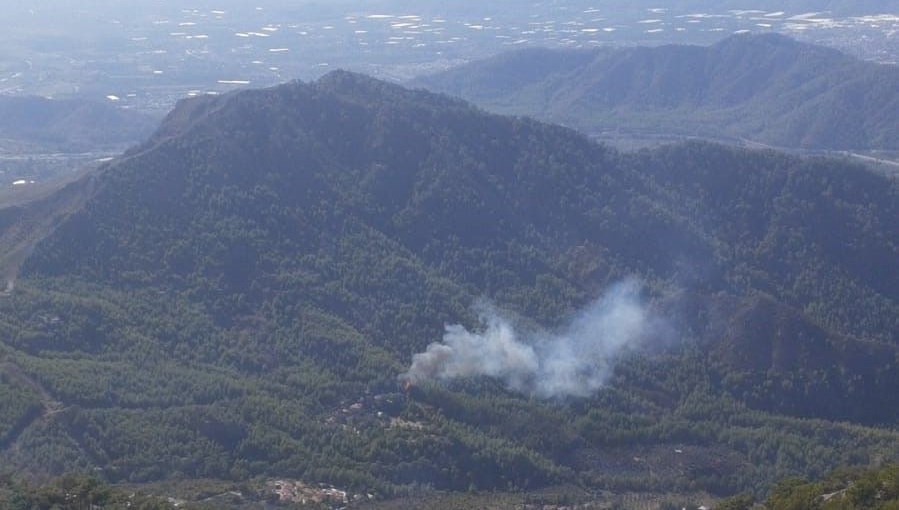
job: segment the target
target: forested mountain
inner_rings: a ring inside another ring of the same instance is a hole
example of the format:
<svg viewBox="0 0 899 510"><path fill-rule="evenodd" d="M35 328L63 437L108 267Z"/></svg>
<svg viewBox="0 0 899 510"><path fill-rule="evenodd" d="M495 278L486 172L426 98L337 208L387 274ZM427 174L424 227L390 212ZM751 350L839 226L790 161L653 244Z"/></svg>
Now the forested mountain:
<svg viewBox="0 0 899 510"><path fill-rule="evenodd" d="M149 140L101 169L68 193L80 193L22 265L14 292L0 298L0 465L35 475L87 470L115 483L202 478L241 480L259 477L331 484L380 499L426 488L530 490L557 484L618 490L765 492L770 482L792 473L818 477L836 466L899 458L899 336L899 205L897 184L843 160L805 159L694 142L640 153L619 153L567 128L485 113L462 101L336 71L321 80L183 101ZM604 388L586 397L541 399L482 376L442 384L420 381L403 392L399 379L415 354L441 338L448 323L479 331L478 303L486 299L519 318L523 328L559 330L573 314L623 279L640 280L646 306L665 328L620 361ZM17 228L20 213L8 217L3 229Z"/></svg>
<svg viewBox="0 0 899 510"><path fill-rule="evenodd" d="M594 51L529 49L500 55L416 80L413 84L459 96L497 112L533 115L592 133L604 131L628 131L721 137L745 138L782 147L841 150L856 149L899 149L899 67L864 62L830 49L802 43L777 34L733 36L709 47L675 45L649 48L598 49Z"/></svg>
<svg viewBox="0 0 899 510"><path fill-rule="evenodd" d="M158 122L151 117L138 112L122 109L108 104L79 99L53 99L31 96L24 97L0 95L0 139L39 145L67 152L90 151L140 142L152 133Z"/></svg>
<svg viewBox="0 0 899 510"><path fill-rule="evenodd" d="M865 470L837 470L821 481L813 482L793 478L778 483L765 503L765 507L770 510L780 510L794 508L813 510L859 510L863 509L884 510L895 508L899 505L899 466L889 465L877 469Z"/></svg>

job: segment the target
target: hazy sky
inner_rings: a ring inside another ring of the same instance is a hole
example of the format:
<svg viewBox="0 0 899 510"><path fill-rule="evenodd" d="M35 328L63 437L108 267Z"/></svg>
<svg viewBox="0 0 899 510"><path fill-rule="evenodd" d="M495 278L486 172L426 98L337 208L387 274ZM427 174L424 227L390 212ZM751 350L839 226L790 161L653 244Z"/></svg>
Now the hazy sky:
<svg viewBox="0 0 899 510"><path fill-rule="evenodd" d="M405 0L79 0L4 0L0 20L0 93L134 97L137 107L162 108L191 91L220 90L229 82L264 86L295 78L310 79L338 66L389 79L403 80L451 65L526 46L585 48L609 45L711 44L737 32L779 31L810 42L833 46L867 59L889 62L899 59L896 34L899 23L891 21L874 30L872 22L846 20L849 15L899 13L899 0L576 0L495 0L489 1ZM783 10L782 16L763 18ZM790 22L791 15L805 18Z"/></svg>

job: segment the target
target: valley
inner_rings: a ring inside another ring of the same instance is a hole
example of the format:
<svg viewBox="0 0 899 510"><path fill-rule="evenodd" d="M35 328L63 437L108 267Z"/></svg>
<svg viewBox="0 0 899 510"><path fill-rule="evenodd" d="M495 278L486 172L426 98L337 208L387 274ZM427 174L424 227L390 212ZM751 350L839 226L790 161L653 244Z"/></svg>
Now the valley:
<svg viewBox="0 0 899 510"><path fill-rule="evenodd" d="M653 2L542 1L529 3L527 9L509 8L510 2L461 7L446 3L379 0L359 4L342 0L326 4L305 1L285 6L275 0L266 0L250 5L232 0L203 0L187 6L156 3L151 6L127 5L107 0L94 0L75 6L61 0L52 0L36 5L17 2L7 8L1 41L8 57L0 61L0 93L83 98L163 114L181 98L210 93L217 94L241 88L270 86L291 79L314 79L334 69L348 69L399 82L518 48L533 47L589 49L616 46L656 46L666 44L710 44L735 33L780 33L812 43L835 47L868 61L895 63L899 57L894 35L899 25L895 7L885 3L831 2L825 8L806 2L788 6L769 2L724 2L711 7L693 1L660 6ZM43 38L33 45L30 30L34 25Z"/></svg>

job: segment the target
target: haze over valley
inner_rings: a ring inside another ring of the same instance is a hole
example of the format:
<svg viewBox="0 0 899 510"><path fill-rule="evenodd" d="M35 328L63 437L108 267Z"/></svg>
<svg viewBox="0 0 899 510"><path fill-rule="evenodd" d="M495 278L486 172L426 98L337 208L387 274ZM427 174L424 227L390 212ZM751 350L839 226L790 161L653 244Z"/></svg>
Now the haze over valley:
<svg viewBox="0 0 899 510"><path fill-rule="evenodd" d="M779 32L806 41L835 47L866 60L895 63L899 58L899 16L891 2L829 2L814 9L815 2L791 2L788 6L760 0L756 4L684 2L662 5L646 2L603 1L483 2L401 2L384 0L361 2L283 2L268 0L253 3L204 0L187 5L175 2L64 1L24 2L19 0L5 4L0 27L3 60L0 64L0 93L70 96L112 101L122 106L165 112L183 97L244 87L264 87L292 79L313 79L337 67L400 81L510 49L526 47L592 48L616 45L710 44L735 33Z"/></svg>

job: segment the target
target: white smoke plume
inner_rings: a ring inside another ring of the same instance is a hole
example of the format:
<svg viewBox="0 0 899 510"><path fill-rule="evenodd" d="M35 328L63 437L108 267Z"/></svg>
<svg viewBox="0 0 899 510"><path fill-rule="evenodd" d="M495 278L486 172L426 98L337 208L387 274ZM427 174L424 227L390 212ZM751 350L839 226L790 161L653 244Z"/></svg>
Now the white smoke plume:
<svg viewBox="0 0 899 510"><path fill-rule="evenodd" d="M442 341L430 344L424 353L414 354L411 367L399 378L412 384L430 380L446 382L456 379L485 376L501 380L512 390L542 398L587 397L603 386L608 380L618 359L661 329L662 320L652 317L640 296L641 286L636 280L627 280L611 287L597 300L581 311L560 331L517 331L512 320L485 306L480 315L485 329L479 333L471 332L461 325L448 325Z"/></svg>

